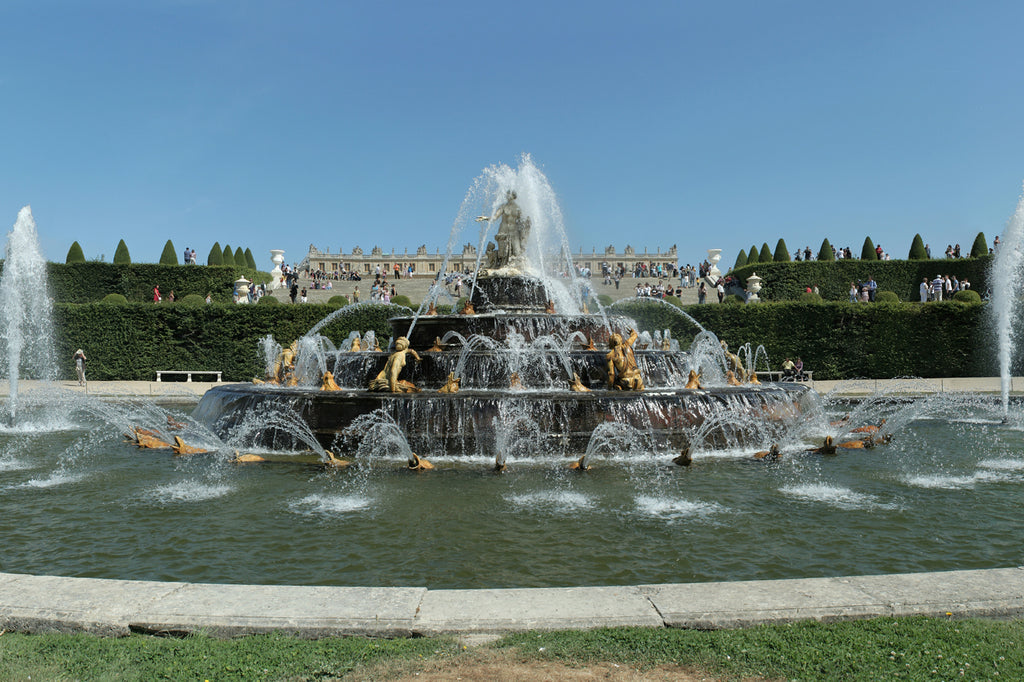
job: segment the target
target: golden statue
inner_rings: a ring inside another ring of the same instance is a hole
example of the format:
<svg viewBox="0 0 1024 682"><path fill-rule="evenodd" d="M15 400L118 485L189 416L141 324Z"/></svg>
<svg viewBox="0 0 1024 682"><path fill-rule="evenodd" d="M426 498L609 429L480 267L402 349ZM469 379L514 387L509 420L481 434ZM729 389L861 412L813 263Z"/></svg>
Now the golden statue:
<svg viewBox="0 0 1024 682"><path fill-rule="evenodd" d="M691 369L689 373L688 380L684 388L694 390L702 390L703 388L700 382L700 377L699 373L695 370Z"/></svg>
<svg viewBox="0 0 1024 682"><path fill-rule="evenodd" d="M590 466L586 462L586 455L582 455L579 459L574 461L569 465L569 469L580 472L586 471L590 471Z"/></svg>
<svg viewBox="0 0 1024 682"><path fill-rule="evenodd" d="M170 444L160 439L156 432L146 429L142 429L134 426L132 432L125 434L131 441L140 448L153 449L160 449L171 448Z"/></svg>
<svg viewBox="0 0 1024 682"><path fill-rule="evenodd" d="M335 456L333 452L329 450L324 450L328 458L324 463L325 466L333 468L344 468L351 465L351 461L341 459Z"/></svg>
<svg viewBox="0 0 1024 682"><path fill-rule="evenodd" d="M410 470L417 471L432 470L436 467L427 460L418 456L414 453L411 453L411 457L409 459L407 468Z"/></svg>
<svg viewBox="0 0 1024 682"><path fill-rule="evenodd" d="M754 453L754 459L770 462L776 461L781 458L782 454L778 442L771 445L769 450L765 451L759 451Z"/></svg>
<svg viewBox="0 0 1024 682"><path fill-rule="evenodd" d="M758 378L756 374L756 372L751 372L748 378L748 383L753 384L757 384L759 385L761 383Z"/></svg>
<svg viewBox="0 0 1024 682"><path fill-rule="evenodd" d="M451 394L456 393L460 390L461 378L456 378L453 372L449 374L445 383L438 391L438 393L444 393Z"/></svg>
<svg viewBox="0 0 1024 682"><path fill-rule="evenodd" d="M438 314L436 309L435 302L431 301L425 315L430 316L435 316Z"/></svg>
<svg viewBox="0 0 1024 682"><path fill-rule="evenodd" d="M296 385L297 383L293 375L294 368L298 347L298 341L296 340L289 346L281 350L276 359L273 368L271 372L267 374L266 380L253 379L253 384L259 384L268 383L286 385Z"/></svg>
<svg viewBox="0 0 1024 682"><path fill-rule="evenodd" d="M592 339L588 336L586 339L586 343L583 349L590 351L594 351L599 350L595 346Z"/></svg>
<svg viewBox="0 0 1024 682"><path fill-rule="evenodd" d="M321 391L337 391L342 390L335 381L332 373L328 371L324 373L322 378Z"/></svg>
<svg viewBox="0 0 1024 682"><path fill-rule="evenodd" d="M610 351L606 354L608 377L608 387L620 390L643 391L644 386L641 374L638 368L633 350L633 345L639 336L634 329L630 329L630 336L624 341L621 335L617 333L612 334L609 340Z"/></svg>
<svg viewBox="0 0 1024 682"><path fill-rule="evenodd" d="M472 302L467 298L462 308L459 312L459 314L464 315L472 315L476 314Z"/></svg>
<svg viewBox="0 0 1024 682"><path fill-rule="evenodd" d="M671 351L671 337L667 335L662 339L661 346L661 351Z"/></svg>
<svg viewBox="0 0 1024 682"><path fill-rule="evenodd" d="M721 345L726 361L726 370L732 370L738 382L743 383L746 379L746 372L742 365L739 356L730 352L727 342L722 341Z"/></svg>
<svg viewBox="0 0 1024 682"><path fill-rule="evenodd" d="M385 367L369 384L369 390L379 392L403 393L416 392L420 390L415 385L408 381L399 379L400 374L406 363L407 354L412 356L417 363L422 359L413 349L409 348L409 340L401 335L395 342L396 351L390 356Z"/></svg>
<svg viewBox="0 0 1024 682"><path fill-rule="evenodd" d="M518 373L514 372L510 374L510 388L515 389L521 389L522 385Z"/></svg>
<svg viewBox="0 0 1024 682"><path fill-rule="evenodd" d="M176 456L180 456L196 454L207 454L209 451L205 449L188 445L178 436L174 436L174 444L172 445L172 449Z"/></svg>
<svg viewBox="0 0 1024 682"><path fill-rule="evenodd" d="M545 311L548 314L556 314L555 306L553 300L549 299Z"/></svg>
<svg viewBox="0 0 1024 682"><path fill-rule="evenodd" d="M739 386L743 384L737 379L735 374L732 370L728 370L726 373L727 384L731 386Z"/></svg>
<svg viewBox="0 0 1024 682"><path fill-rule="evenodd" d="M444 350L442 346L440 337L435 337L435 341L433 346L425 352L441 352Z"/></svg>
<svg viewBox="0 0 1024 682"><path fill-rule="evenodd" d="M243 454L236 450L232 459L229 460L230 463L255 463L266 462L267 460L261 456L249 453Z"/></svg>
<svg viewBox="0 0 1024 682"><path fill-rule="evenodd" d="M582 384L581 379L578 373L573 373L573 379L570 383L569 387L571 391L576 392L592 392L590 388L587 387Z"/></svg>
<svg viewBox="0 0 1024 682"><path fill-rule="evenodd" d="M689 467L692 463L692 446L688 445L679 453L681 454L672 460L673 463L679 466Z"/></svg>
<svg viewBox="0 0 1024 682"><path fill-rule="evenodd" d="M382 350L379 343L379 339L375 336L374 337L374 347L372 350L376 352L382 352ZM364 347L368 347L368 343L364 343Z"/></svg>
<svg viewBox="0 0 1024 682"><path fill-rule="evenodd" d="M360 336L357 331L351 342L350 351L353 352L358 352L364 350L361 340Z"/></svg>

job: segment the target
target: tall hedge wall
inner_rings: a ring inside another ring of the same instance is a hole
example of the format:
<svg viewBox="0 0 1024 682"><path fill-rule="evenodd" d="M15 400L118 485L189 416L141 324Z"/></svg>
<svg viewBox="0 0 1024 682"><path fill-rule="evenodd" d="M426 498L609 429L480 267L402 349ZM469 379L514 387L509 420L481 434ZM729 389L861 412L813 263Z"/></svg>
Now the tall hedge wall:
<svg viewBox="0 0 1024 682"><path fill-rule="evenodd" d="M73 368L70 359L75 349L83 348L88 358L87 375L90 380L154 380L156 370L222 371L225 381L239 381L262 375L263 365L259 341L269 333L281 344L290 343L338 308L324 304L267 306L251 305L205 305L197 307L177 304L131 304L120 306L93 303L89 304L56 304L54 310L54 323L57 330L57 351L64 378L73 378ZM320 331L339 346L351 330L365 331L373 329L379 338L387 339L391 334L387 319L402 313L396 306L365 305L343 314Z"/></svg>
<svg viewBox="0 0 1024 682"><path fill-rule="evenodd" d="M641 329L652 331L669 328L676 339L687 343L698 331L692 318L735 348L743 344L764 345L774 368L787 356L800 356L817 379L978 376L996 375L985 304L938 303L924 304L866 304L789 302L731 306L693 305L681 310L667 305L616 305L612 312L635 317ZM54 311L58 351L65 379L74 376L70 358L76 348L82 347L89 358L87 373L92 380L154 380L156 370L210 370L223 372L225 381L247 380L262 373L259 340L270 333L280 343L289 343L338 308L324 304L266 306L138 304L119 306L96 304L57 304ZM351 330L373 330L385 340L391 333L386 319L402 312L392 305L362 305L347 311L322 330L338 347Z"/></svg>
<svg viewBox="0 0 1024 682"><path fill-rule="evenodd" d="M797 300L807 287L817 285L821 296L827 301L847 301L851 282L865 281L872 275L878 284L879 291L891 291L897 294L901 301L919 301L919 285L926 276L930 282L937 275L956 275L958 279L968 278L973 289L983 294L990 286L988 272L992 260L990 256L975 258L918 260L864 261L855 259L831 261L806 261L786 263L758 263L733 270L731 274L743 282L755 271L763 281L759 297L765 301Z"/></svg>
<svg viewBox="0 0 1024 682"><path fill-rule="evenodd" d="M47 263L49 279L50 294L56 302L85 303L102 300L108 293L121 293L131 302L151 302L153 286L158 286L165 299L172 289L179 299L189 294L205 295L210 292L214 301L227 303L232 300L233 282L243 275L252 282L269 282L269 274L238 267L146 264L118 265L94 262L61 264Z"/></svg>

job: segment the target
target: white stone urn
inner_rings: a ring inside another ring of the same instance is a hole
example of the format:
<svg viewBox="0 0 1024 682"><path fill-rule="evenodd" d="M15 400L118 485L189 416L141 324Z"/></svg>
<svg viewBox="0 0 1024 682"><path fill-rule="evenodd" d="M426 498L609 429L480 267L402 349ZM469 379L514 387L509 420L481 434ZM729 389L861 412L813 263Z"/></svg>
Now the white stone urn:
<svg viewBox="0 0 1024 682"><path fill-rule="evenodd" d="M271 260L274 264L274 268L271 272L272 278L271 285L271 289L278 289L281 285L282 271L281 266L284 261L284 255L285 251L274 249L275 250L270 250Z"/></svg>
<svg viewBox="0 0 1024 682"><path fill-rule="evenodd" d="M716 264L721 260L721 249L707 249L708 259L710 266L708 276L716 282L721 276L721 273Z"/></svg>
<svg viewBox="0 0 1024 682"><path fill-rule="evenodd" d="M234 282L235 289L238 295L237 303L244 304L249 302L248 298L250 281L243 277Z"/></svg>
<svg viewBox="0 0 1024 682"><path fill-rule="evenodd" d="M758 292L763 288L761 284L762 280L755 272L746 280L747 284L746 290L748 291L747 303L755 303L759 301Z"/></svg>

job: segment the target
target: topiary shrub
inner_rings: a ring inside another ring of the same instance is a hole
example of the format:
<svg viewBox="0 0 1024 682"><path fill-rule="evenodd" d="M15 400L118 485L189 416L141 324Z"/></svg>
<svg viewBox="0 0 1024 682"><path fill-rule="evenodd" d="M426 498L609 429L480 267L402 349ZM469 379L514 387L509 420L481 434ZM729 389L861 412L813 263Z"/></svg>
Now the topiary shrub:
<svg viewBox="0 0 1024 682"><path fill-rule="evenodd" d="M759 253L758 260L759 262L764 263L773 262L774 258L773 254L767 243L763 243Z"/></svg>
<svg viewBox="0 0 1024 682"><path fill-rule="evenodd" d="M742 296L735 294L731 294L725 296L723 300L723 304L728 305L743 305L745 302Z"/></svg>
<svg viewBox="0 0 1024 682"><path fill-rule="evenodd" d="M823 241L817 256L817 261L835 261L835 254L829 241L826 237Z"/></svg>
<svg viewBox="0 0 1024 682"><path fill-rule="evenodd" d="M335 295L328 298L327 304L337 307L343 307L349 303L348 299L343 295Z"/></svg>
<svg viewBox="0 0 1024 682"><path fill-rule="evenodd" d="M159 260L159 263L163 265L179 265L176 251L172 242L169 238L166 242Z"/></svg>
<svg viewBox="0 0 1024 682"><path fill-rule="evenodd" d="M799 301L806 303L819 303L823 302L822 297L818 294L811 292L805 292L799 296Z"/></svg>
<svg viewBox="0 0 1024 682"><path fill-rule="evenodd" d="M741 249L738 254L736 260L732 269L736 270L743 267L748 264L747 255L746 251Z"/></svg>
<svg viewBox="0 0 1024 682"><path fill-rule="evenodd" d="M176 302L180 305L190 307L200 307L205 305L205 297L199 294L188 294Z"/></svg>
<svg viewBox="0 0 1024 682"><path fill-rule="evenodd" d="M876 293L875 303L887 303L885 304L899 303L900 299L896 293L889 291L880 291Z"/></svg>
<svg viewBox="0 0 1024 682"><path fill-rule="evenodd" d="M873 243L870 237L867 236L862 247L861 260L865 260L870 261L875 260L879 260L875 245Z"/></svg>
<svg viewBox="0 0 1024 682"><path fill-rule="evenodd" d="M215 242L207 258L207 265L214 266L219 266L224 264L223 259L223 252L218 242Z"/></svg>
<svg viewBox="0 0 1024 682"><path fill-rule="evenodd" d="M402 295L397 295L391 299L391 303L414 309L413 304L411 300L408 296Z"/></svg>
<svg viewBox="0 0 1024 682"><path fill-rule="evenodd" d="M981 303L982 301L980 294L972 289L964 289L956 292L953 296L954 301L965 303Z"/></svg>
<svg viewBox="0 0 1024 682"><path fill-rule="evenodd" d="M254 258L250 248L246 248L244 252L244 256L246 264L250 269L256 270L258 269Z"/></svg>
<svg viewBox="0 0 1024 682"><path fill-rule="evenodd" d="M773 258L773 262L790 262L792 259L784 239L780 238L777 243Z"/></svg>
<svg viewBox="0 0 1024 682"><path fill-rule="evenodd" d="M270 294L263 296L258 300L258 305L276 305L281 304L279 300Z"/></svg>
<svg viewBox="0 0 1024 682"><path fill-rule="evenodd" d="M920 234L916 234L913 240L908 256L908 260L926 260L928 257L926 249Z"/></svg>
<svg viewBox="0 0 1024 682"><path fill-rule="evenodd" d="M752 245L747 255L747 265L759 263L759 252L757 248Z"/></svg>
<svg viewBox="0 0 1024 682"><path fill-rule="evenodd" d="M118 305L122 306L128 304L127 298L124 295L116 293L109 293L100 302L107 305Z"/></svg>
<svg viewBox="0 0 1024 682"><path fill-rule="evenodd" d="M74 241L70 248L66 257L66 264L77 263L84 263L85 259L84 254L80 245L77 241Z"/></svg>
<svg viewBox="0 0 1024 682"><path fill-rule="evenodd" d="M229 245L225 245L223 252L222 259L222 264L228 266L233 266L237 265L232 247Z"/></svg>
<svg viewBox="0 0 1024 682"><path fill-rule="evenodd" d="M988 255L989 252L986 238L983 232L979 232L974 241L970 254L972 258L982 257Z"/></svg>
<svg viewBox="0 0 1024 682"><path fill-rule="evenodd" d="M113 265L131 265L131 260L128 249L123 239L121 239L118 244L114 254L113 261Z"/></svg>

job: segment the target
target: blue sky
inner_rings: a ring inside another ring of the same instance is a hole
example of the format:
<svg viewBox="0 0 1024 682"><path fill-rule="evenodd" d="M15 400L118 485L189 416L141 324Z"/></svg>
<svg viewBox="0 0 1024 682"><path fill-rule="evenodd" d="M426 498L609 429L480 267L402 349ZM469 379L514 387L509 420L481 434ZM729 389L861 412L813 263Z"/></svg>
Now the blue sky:
<svg viewBox="0 0 1024 682"><path fill-rule="evenodd" d="M0 8L0 89L4 94L0 115L0 215L12 226L22 205L32 204L45 256L62 263L73 240L79 240L88 258L110 258L122 237L136 262L156 262L166 240L196 249L203 263L213 242L251 248L260 266L270 268L268 249L283 248L292 263L309 248L443 249L467 188L485 167L531 154L557 191L573 249L679 247L682 263L702 260L708 248L723 248L722 265L732 265L739 250L784 238L791 251L823 240L859 251L866 236L901 258L917 232L939 253L950 242L969 247L979 230L992 240L1014 211L1024 178L1024 68L1019 27L1024 24L1024 2L703 2L339 2L199 0L7 0Z"/></svg>

